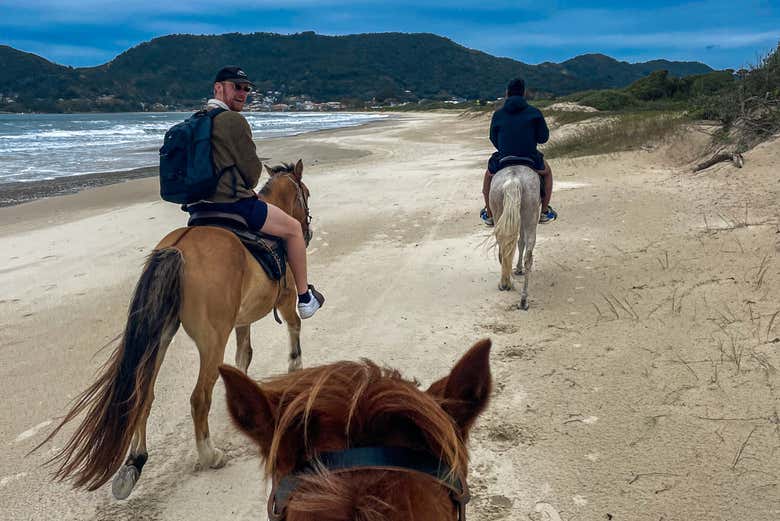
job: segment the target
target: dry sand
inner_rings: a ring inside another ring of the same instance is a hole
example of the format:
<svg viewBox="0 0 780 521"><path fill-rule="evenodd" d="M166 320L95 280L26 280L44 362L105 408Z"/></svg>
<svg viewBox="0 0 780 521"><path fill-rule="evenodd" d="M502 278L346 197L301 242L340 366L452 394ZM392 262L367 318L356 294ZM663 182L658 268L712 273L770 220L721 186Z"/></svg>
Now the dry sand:
<svg viewBox="0 0 780 521"><path fill-rule="evenodd" d="M448 114L412 114L380 125L260 142L259 153L280 161L304 158L316 233L309 252L311 280L328 295L327 307L303 325L304 365L364 357L395 367L425 385L442 375L476 338L492 337L495 395L472 435L470 520L770 520L780 518L780 418L778 414L780 350L778 171L778 139L747 153L742 171L724 163L694 176L688 170L701 142L693 130L681 145L655 150L551 162L557 181L553 202L561 219L539 229L528 313L517 310L518 292L498 292L499 262L481 246L489 231L479 222L481 176L490 151L486 119L467 119ZM184 223L184 215L173 205L158 201L156 179L144 179L0 209L0 444L0 519L98 519L103 520L264 519L265 490L254 448L228 423L222 385L218 383L211 415L212 437L231 457L225 469L197 472L188 400L197 370L197 351L183 332L177 335L162 368L149 425L150 459L131 498L121 502L111 499L109 485L93 493L71 491L67 484L52 483L40 465L70 430L28 458L24 454L43 438L71 399L89 384L110 350L95 352L121 330L128 301L145 255L167 231ZM255 357L249 373L257 379L286 370L286 331L268 318L253 327ZM233 339L226 359L233 360Z"/></svg>

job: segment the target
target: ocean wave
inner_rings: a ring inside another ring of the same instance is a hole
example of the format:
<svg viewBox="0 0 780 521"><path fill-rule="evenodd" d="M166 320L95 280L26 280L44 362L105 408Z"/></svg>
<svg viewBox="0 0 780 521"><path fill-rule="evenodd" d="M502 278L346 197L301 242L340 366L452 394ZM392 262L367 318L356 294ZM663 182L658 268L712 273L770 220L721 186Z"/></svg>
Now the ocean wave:
<svg viewBox="0 0 780 521"><path fill-rule="evenodd" d="M156 165L164 133L172 126L189 117L189 113L136 113L86 117L82 115L33 115L29 117L0 115L0 182L28 180L123 170ZM301 134L310 131L356 126L369 121L385 119L388 115L344 113L265 113L249 112L244 114L257 139Z"/></svg>

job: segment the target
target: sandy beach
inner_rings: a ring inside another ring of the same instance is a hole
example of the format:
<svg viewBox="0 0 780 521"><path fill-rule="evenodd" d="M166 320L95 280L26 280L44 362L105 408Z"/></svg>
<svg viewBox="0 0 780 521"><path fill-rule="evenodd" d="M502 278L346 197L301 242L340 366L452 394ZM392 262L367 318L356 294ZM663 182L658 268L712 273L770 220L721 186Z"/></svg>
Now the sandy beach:
<svg viewBox="0 0 780 521"><path fill-rule="evenodd" d="M552 161L556 184L552 203L561 219L539 228L528 312L518 310L519 291L498 292L499 263L484 244L490 230L478 220L482 174L491 148L487 135L489 116L467 117L450 113L419 113L365 126L261 141L257 152L271 164L303 158L315 234L309 249L310 280L328 297L326 306L302 327L303 365L366 357L395 368L426 386L442 375L478 338L492 338L493 401L471 434L470 520L611 520L651 521L768 520L780 518L780 279L779 138L747 152L743 170L724 163L694 175L690 169L703 152L705 136L693 128L678 142L625 153ZM0 422L4 457L0 458L0 520L96 520L265 519L266 488L255 449L228 421L222 382L216 386L210 421L212 438L230 459L222 470L197 470L189 400L198 369L197 349L183 331L178 332L162 367L149 423L149 463L129 500L114 501L109 485L89 494L52 481L42 463L66 440L72 425L34 455L25 456L51 429L72 398L90 384L112 348L102 349L124 326L128 301L146 255L163 235L187 221L177 206L159 200L157 178L147 177L0 208ZM251 328L255 355L248 374L257 379L287 371L287 331L268 317ZM231 337L225 361L233 361L235 342Z"/></svg>

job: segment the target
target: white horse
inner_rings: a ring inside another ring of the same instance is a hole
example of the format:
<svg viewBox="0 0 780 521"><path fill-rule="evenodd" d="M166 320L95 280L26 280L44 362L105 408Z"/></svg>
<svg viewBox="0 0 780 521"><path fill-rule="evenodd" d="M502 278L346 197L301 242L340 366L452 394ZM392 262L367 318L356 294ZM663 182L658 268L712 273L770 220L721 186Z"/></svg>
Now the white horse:
<svg viewBox="0 0 780 521"><path fill-rule="evenodd" d="M514 273L518 275L524 275L524 279L519 308L528 310L528 285L533 263L533 251L536 240L536 232L540 214L540 181L539 174L527 166L516 165L503 168L496 173L492 180L489 196L489 202L495 224L494 229L495 239L499 249L499 260L503 269L498 289L504 291L512 289L511 271L514 255L515 240L519 253L519 257Z"/></svg>

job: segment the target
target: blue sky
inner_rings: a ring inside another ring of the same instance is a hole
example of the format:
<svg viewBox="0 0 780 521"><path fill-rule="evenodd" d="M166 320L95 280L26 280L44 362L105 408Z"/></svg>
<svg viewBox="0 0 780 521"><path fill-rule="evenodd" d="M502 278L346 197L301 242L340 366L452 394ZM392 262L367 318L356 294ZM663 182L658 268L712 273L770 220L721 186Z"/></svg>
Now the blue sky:
<svg viewBox="0 0 780 521"><path fill-rule="evenodd" d="M374 32L428 32L445 36L467 47L533 64L545 61L559 62L583 53L598 52L631 62L660 58L701 61L715 68L736 68L755 63L780 42L780 0L721 0L686 2L647 0L643 2L552 0L544 1L510 0L477 1L453 0L166 0L0 0L0 42L64 65L89 66L105 63L126 49L158 36L175 33L205 34L271 32L286 34L305 31L334 35Z"/></svg>

